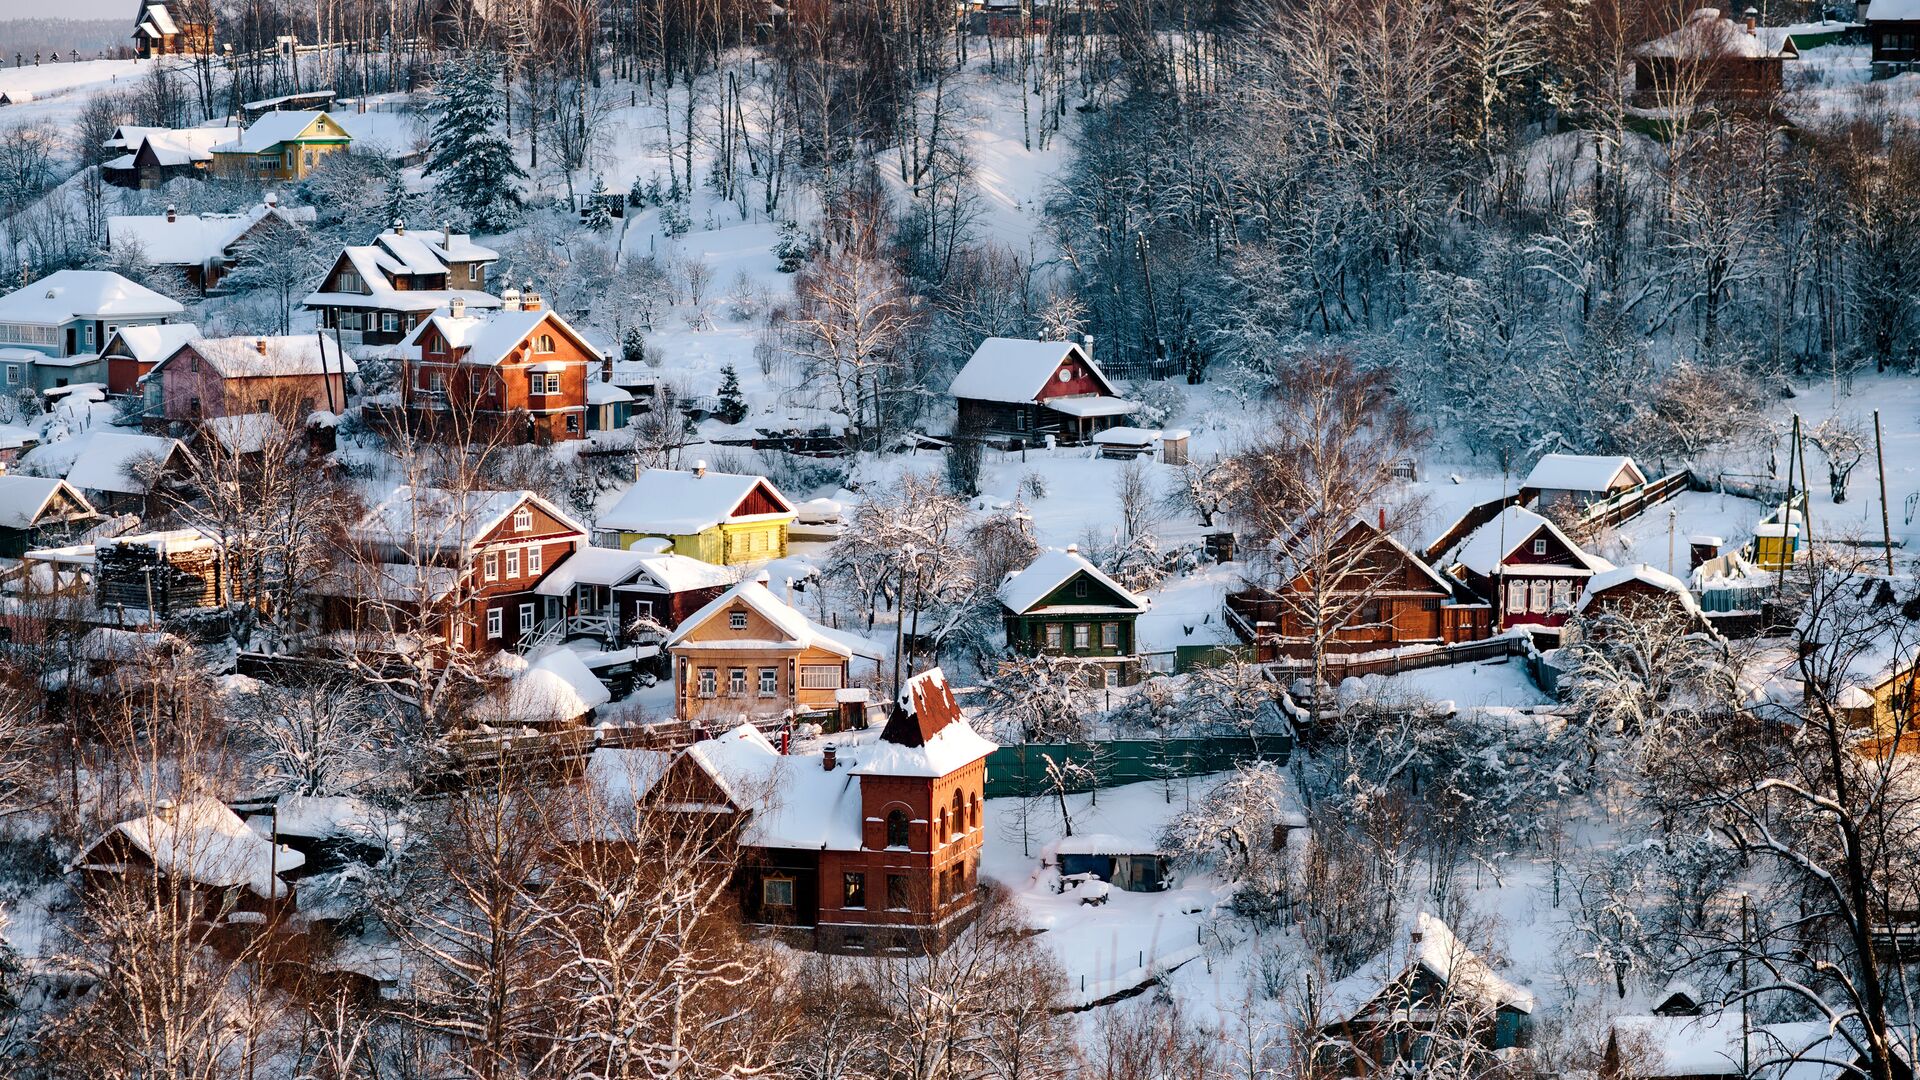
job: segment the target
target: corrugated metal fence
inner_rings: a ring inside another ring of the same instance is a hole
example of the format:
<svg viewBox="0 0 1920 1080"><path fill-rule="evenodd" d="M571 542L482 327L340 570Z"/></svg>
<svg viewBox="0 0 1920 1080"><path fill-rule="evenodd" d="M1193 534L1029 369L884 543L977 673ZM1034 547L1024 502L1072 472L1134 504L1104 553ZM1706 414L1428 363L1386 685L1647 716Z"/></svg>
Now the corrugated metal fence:
<svg viewBox="0 0 1920 1080"><path fill-rule="evenodd" d="M1161 740L1125 740L1072 744L1019 744L1003 746L988 757L985 795L991 797L1039 795L1053 789L1047 773L1050 764L1064 772L1067 790L1077 792L1141 782L1227 771L1244 762L1261 760L1283 765L1289 761L1293 746L1292 736L1285 734L1173 738Z"/></svg>

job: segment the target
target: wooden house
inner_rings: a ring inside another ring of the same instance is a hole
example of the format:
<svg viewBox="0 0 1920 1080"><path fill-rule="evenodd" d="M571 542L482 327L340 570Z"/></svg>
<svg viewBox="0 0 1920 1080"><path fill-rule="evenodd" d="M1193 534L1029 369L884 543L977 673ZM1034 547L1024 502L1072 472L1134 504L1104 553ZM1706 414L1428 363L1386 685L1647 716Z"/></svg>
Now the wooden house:
<svg viewBox="0 0 1920 1080"><path fill-rule="evenodd" d="M628 548L651 537L666 540L676 553L716 564L731 565L762 562L787 556L788 529L798 514L792 504L763 476L712 472L701 460L689 471L647 469L597 523L603 544Z"/></svg>
<svg viewBox="0 0 1920 1080"><path fill-rule="evenodd" d="M182 304L111 271L59 270L0 297L0 392L14 393L24 386L44 391L79 383L103 381L98 351L113 333L122 327L167 323L184 311Z"/></svg>
<svg viewBox="0 0 1920 1080"><path fill-rule="evenodd" d="M1330 608L1347 616L1325 647L1331 652L1365 652L1414 645L1443 645L1481 639L1490 635L1492 611L1460 583L1443 575L1374 524L1358 519L1332 546L1353 552L1331 561L1349 569L1331 590ZM1277 590L1255 587L1227 595L1227 622L1244 641L1255 646L1257 656L1263 663L1283 656L1301 658L1311 655L1315 631L1299 598L1311 592L1307 575L1303 572L1291 575Z"/></svg>
<svg viewBox="0 0 1920 1080"><path fill-rule="evenodd" d="M20 471L34 475L62 477L103 514L134 513L142 517L156 516L170 509L171 495L180 486L189 465L186 448L178 439L97 429L37 446L20 458Z"/></svg>
<svg viewBox="0 0 1920 1080"><path fill-rule="evenodd" d="M1542 512L1562 508L1578 510L1646 484L1648 479L1631 458L1622 456L1547 454L1538 461L1518 488L1521 501Z"/></svg>
<svg viewBox="0 0 1920 1080"><path fill-rule="evenodd" d="M138 894L190 903L190 916L207 925L261 923L290 907L291 889L281 875L301 868L305 857L290 847L276 844L249 828L235 812L215 799L200 797L177 803L163 802L141 816L118 823L87 846L68 867L88 888L105 888L123 882L157 878L163 887L142 887Z"/></svg>
<svg viewBox="0 0 1920 1080"><path fill-rule="evenodd" d="M213 147L236 141L243 133L238 127L215 126L188 128L145 128L129 141L119 145L125 152L100 164L101 180L118 187L145 190L155 189L176 178L204 178L210 173L213 162ZM114 139L104 144L114 149Z"/></svg>
<svg viewBox="0 0 1920 1080"><path fill-rule="evenodd" d="M354 344L387 346L404 343L422 320L436 311L457 306L456 318L502 307L503 300L485 292L488 269L500 257L496 251L474 243L470 236L450 230L410 230L400 220L368 244L345 247L303 305L319 314L320 325ZM521 294L509 288L505 297L510 307L523 307ZM538 296L531 298L533 308L539 308Z"/></svg>
<svg viewBox="0 0 1920 1080"><path fill-rule="evenodd" d="M1920 61L1920 0L1873 0L1863 8L1862 18L1871 47L1872 76L1877 79L1913 70Z"/></svg>
<svg viewBox="0 0 1920 1080"><path fill-rule="evenodd" d="M563 620L565 636L592 636L621 646L644 639L660 640L665 634L633 632L637 622L656 624L670 632L737 582L737 575L728 569L677 554L592 546L582 548L544 578L536 591L546 599L548 624Z"/></svg>
<svg viewBox="0 0 1920 1080"><path fill-rule="evenodd" d="M435 313L421 322L401 344L400 403L407 424L429 436L544 444L585 438L587 379L601 362L601 354L558 314L544 307L536 294L510 298L498 312L473 312L457 297L446 311Z"/></svg>
<svg viewBox="0 0 1920 1080"><path fill-rule="evenodd" d="M346 150L354 140L348 130L324 111L288 111L266 113L246 128L237 139L211 147L213 173L220 178L263 182L304 180L327 154Z"/></svg>
<svg viewBox="0 0 1920 1080"><path fill-rule="evenodd" d="M1613 568L1611 564L1585 552L1548 519L1518 506L1510 506L1469 532L1456 546L1438 556L1435 564L1493 604L1493 629L1500 632L1522 627L1556 638L1590 577Z"/></svg>
<svg viewBox="0 0 1920 1080"><path fill-rule="evenodd" d="M958 409L955 433L1017 446L1040 445L1050 436L1060 443L1078 444L1119 423L1138 409L1138 403L1123 398L1093 360L1088 349L1076 343L993 338L983 340L949 387Z"/></svg>
<svg viewBox="0 0 1920 1080"><path fill-rule="evenodd" d="M1574 607L1575 613L1590 621L1608 614L1618 614L1630 618L1661 611L1679 614L1704 623L1699 607L1685 582L1648 564L1640 563L1615 568L1590 576Z"/></svg>
<svg viewBox="0 0 1920 1080"><path fill-rule="evenodd" d="M1498 975L1490 964L1460 941L1444 921L1424 911L1414 916L1404 938L1364 963L1357 971L1328 987L1319 1011L1321 1043L1315 1047L1315 1065L1328 1074L1373 1077L1392 1070L1392 1062L1419 1055L1423 1043L1438 1030L1479 1045L1488 1055L1528 1044L1536 995Z"/></svg>
<svg viewBox="0 0 1920 1080"><path fill-rule="evenodd" d="M168 55L211 52L214 46L213 4L208 0L176 0L172 3L140 0L133 37L135 55L142 60Z"/></svg>
<svg viewBox="0 0 1920 1080"><path fill-rule="evenodd" d="M245 212L236 214L181 214L171 205L162 215L117 215L107 218L108 251L127 257L136 252L152 265L173 270L205 296L242 257L251 238L271 236L275 225L300 225L314 221L317 212L311 207L282 208L271 194L266 200Z"/></svg>
<svg viewBox="0 0 1920 1080"><path fill-rule="evenodd" d="M347 407L347 379L358 371L356 363L331 340L321 336L293 335L269 337L194 338L158 363L144 378L148 421L194 424L216 418L265 413L298 422L319 409L337 413Z"/></svg>
<svg viewBox="0 0 1920 1080"><path fill-rule="evenodd" d="M75 541L80 533L100 519L100 515L79 491L64 480L11 474L0 474L0 558L19 558L29 549L66 545Z"/></svg>
<svg viewBox="0 0 1920 1080"><path fill-rule="evenodd" d="M1148 605L1080 555L1076 545L1044 552L1026 568L1008 577L998 590L1008 649L1020 654L1068 656L1087 660L1104 667L1106 685L1128 684L1138 679L1136 622Z"/></svg>
<svg viewBox="0 0 1920 1080"><path fill-rule="evenodd" d="M884 654L863 639L821 626L773 594L764 573L734 585L683 622L665 644L673 662L676 716L704 727L729 726L745 719L833 713L837 708L837 692L852 685L852 662L856 657L879 662Z"/></svg>
<svg viewBox="0 0 1920 1080"><path fill-rule="evenodd" d="M444 643L470 652L524 647L544 637L545 601L537 589L548 574L586 545L585 529L552 503L527 490L455 492L409 485L397 488L347 531L353 554L317 590L323 598L323 626L364 637L376 647L393 628L431 623Z"/></svg>
<svg viewBox="0 0 1920 1080"><path fill-rule="evenodd" d="M1643 44L1635 50L1635 101L1646 107L1689 107L1697 103L1748 103L1769 101L1778 95L1784 84L1784 63L1800 56L1793 39L1783 28L1760 28L1750 15L1742 23L1726 17L1715 7L1693 10L1683 25L1661 37Z"/></svg>
<svg viewBox="0 0 1920 1080"><path fill-rule="evenodd" d="M111 333L100 353L104 361L107 390L110 395L126 397L144 394L140 380L163 360L188 342L200 336L199 328L194 323L168 323L168 324L122 327Z"/></svg>
<svg viewBox="0 0 1920 1080"><path fill-rule="evenodd" d="M667 807L699 807L704 821L717 809L731 818L742 856L734 880L744 921L822 950L855 953L938 951L977 911L978 863L986 832L984 797L985 758L996 747L970 728L938 668L914 676L876 741L800 754L784 755L750 724L689 747L671 763L648 795Z"/></svg>

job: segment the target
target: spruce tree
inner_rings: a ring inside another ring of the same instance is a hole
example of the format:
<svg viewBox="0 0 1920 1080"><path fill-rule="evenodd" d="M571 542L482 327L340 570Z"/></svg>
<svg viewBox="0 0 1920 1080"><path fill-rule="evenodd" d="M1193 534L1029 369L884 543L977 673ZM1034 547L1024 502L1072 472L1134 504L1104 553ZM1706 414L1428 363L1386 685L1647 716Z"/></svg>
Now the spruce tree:
<svg viewBox="0 0 1920 1080"><path fill-rule="evenodd" d="M714 415L723 422L729 424L736 424L741 422L747 414L747 407L742 394L740 383L735 370L730 364L722 368L722 380L718 393L718 407Z"/></svg>
<svg viewBox="0 0 1920 1080"><path fill-rule="evenodd" d="M434 150L426 171L437 177L436 188L442 202L466 210L472 229L494 233L513 226L523 206L515 181L526 175L514 159L511 145L505 136L499 62L488 54L476 53L454 59L443 82L447 105L434 126Z"/></svg>

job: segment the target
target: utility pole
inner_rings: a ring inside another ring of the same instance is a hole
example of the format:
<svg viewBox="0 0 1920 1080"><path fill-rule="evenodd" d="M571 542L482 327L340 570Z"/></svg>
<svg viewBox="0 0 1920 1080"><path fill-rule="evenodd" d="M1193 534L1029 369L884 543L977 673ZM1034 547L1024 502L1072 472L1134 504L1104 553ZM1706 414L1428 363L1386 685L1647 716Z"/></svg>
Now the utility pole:
<svg viewBox="0 0 1920 1080"><path fill-rule="evenodd" d="M1873 413L1877 467L1883 535L1883 545L1887 572L1890 578L1894 573L1884 457L1884 452L1880 412L1876 409Z"/></svg>

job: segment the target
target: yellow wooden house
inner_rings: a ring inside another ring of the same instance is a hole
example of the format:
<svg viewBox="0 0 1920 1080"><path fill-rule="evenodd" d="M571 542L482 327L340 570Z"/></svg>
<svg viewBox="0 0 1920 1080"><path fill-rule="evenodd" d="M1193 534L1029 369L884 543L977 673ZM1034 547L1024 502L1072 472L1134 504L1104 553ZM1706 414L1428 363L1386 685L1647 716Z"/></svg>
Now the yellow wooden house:
<svg viewBox="0 0 1920 1080"><path fill-rule="evenodd" d="M728 565L762 562L787 555L788 528L797 515L794 507L764 476L711 472L702 461L689 471L650 469L641 474L634 484L598 521L599 544L627 549L644 539L657 538L668 541L673 552L715 564Z"/></svg>
<svg viewBox="0 0 1920 1080"><path fill-rule="evenodd" d="M881 651L863 639L819 625L773 594L766 573L740 582L687 618L666 643L672 660L677 717L706 725L806 714L835 712L841 690L850 688L853 659L881 660Z"/></svg>
<svg viewBox="0 0 1920 1080"><path fill-rule="evenodd" d="M328 153L344 150L352 143L351 135L332 117L321 111L276 111L264 114L244 131L238 140L212 147L213 171L218 176L231 179L252 177L263 180L294 181L304 179Z"/></svg>

